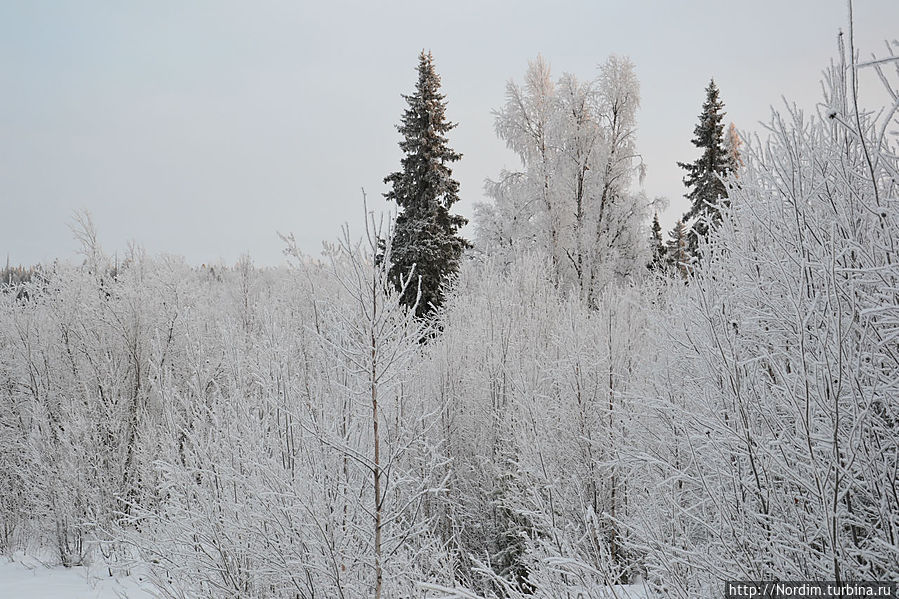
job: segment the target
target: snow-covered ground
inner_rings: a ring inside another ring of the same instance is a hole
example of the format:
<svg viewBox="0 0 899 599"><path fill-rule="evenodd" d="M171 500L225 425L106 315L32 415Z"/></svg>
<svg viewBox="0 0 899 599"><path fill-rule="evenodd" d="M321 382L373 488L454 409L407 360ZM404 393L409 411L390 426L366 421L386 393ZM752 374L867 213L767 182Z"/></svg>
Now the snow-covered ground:
<svg viewBox="0 0 899 599"><path fill-rule="evenodd" d="M5 599L151 599L157 596L149 590L152 586L136 577L110 577L105 569L94 570L84 567L67 568L50 565L33 557L16 554L12 559L5 557L0 558L0 598Z"/></svg>
<svg viewBox="0 0 899 599"><path fill-rule="evenodd" d="M110 577L104 568L93 569L82 567L65 568L51 565L36 558L18 553L11 559L7 557L0 558L0 599L154 599L159 596L153 593L151 584L138 576ZM649 596L642 584L617 585L603 595L613 599L644 599Z"/></svg>

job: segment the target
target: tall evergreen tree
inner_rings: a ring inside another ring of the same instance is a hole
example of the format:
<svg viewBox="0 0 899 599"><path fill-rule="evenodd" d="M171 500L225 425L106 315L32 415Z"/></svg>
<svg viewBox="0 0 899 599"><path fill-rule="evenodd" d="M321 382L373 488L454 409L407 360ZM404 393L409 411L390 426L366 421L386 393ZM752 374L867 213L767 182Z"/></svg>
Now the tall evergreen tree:
<svg viewBox="0 0 899 599"><path fill-rule="evenodd" d="M649 238L651 259L647 266L651 270L659 270L665 267L666 263L666 258L667 248L662 239L661 230L657 212L654 216L651 228L650 240Z"/></svg>
<svg viewBox="0 0 899 599"><path fill-rule="evenodd" d="M384 178L393 187L385 196L387 200L395 201L399 209L391 250L390 279L399 291L403 289L401 280L413 273L413 282L406 287L401 300L407 307L415 305L420 280L421 295L416 310L417 316L424 316L443 303L443 285L458 269L463 250L470 244L458 235L458 230L468 222L462 216L451 214L450 209L458 199L459 183L453 179L449 164L460 159L462 155L450 149L446 134L457 125L447 121L445 96L440 93L440 78L435 70L432 54L422 51L419 57L417 86L413 94L403 96L409 105L403 115L401 124L397 127L403 138L399 145L405 155L401 162L402 169Z"/></svg>
<svg viewBox="0 0 899 599"><path fill-rule="evenodd" d="M721 179L729 173L732 167L731 157L724 144L723 103L719 98L719 91L713 78L706 89L706 97L692 141L694 145L702 150L702 155L691 163L677 163L688 172L683 181L690 191L684 196L691 201L691 206L684 216L684 221L699 220L693 223L690 242L691 249L695 250L697 235L705 235L708 230L708 223L713 223L720 218L716 207L728 197L727 190Z"/></svg>

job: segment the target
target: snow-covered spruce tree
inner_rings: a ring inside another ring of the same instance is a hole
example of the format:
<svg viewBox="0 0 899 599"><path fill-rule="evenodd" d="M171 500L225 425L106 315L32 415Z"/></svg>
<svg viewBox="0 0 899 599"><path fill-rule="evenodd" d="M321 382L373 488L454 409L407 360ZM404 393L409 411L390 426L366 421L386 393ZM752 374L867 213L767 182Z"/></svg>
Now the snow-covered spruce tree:
<svg viewBox="0 0 899 599"><path fill-rule="evenodd" d="M390 278L397 290L402 292L401 301L407 307L415 307L417 316L427 315L442 304L444 295L443 287L458 270L462 252L470 244L458 235L458 230L468 222L463 216L451 214L450 209L458 200L459 183L453 179L450 164L460 159L462 155L450 149L446 134L457 125L447 121L445 96L440 93L440 78L436 71L431 53L422 51L419 57L418 80L414 94L403 96L409 105L397 130L404 136L399 145L405 155L401 162L402 169L384 178L393 188L384 196L389 200L395 201L399 209L391 251L393 261L390 267ZM404 285L403 281L414 270L416 279L420 278L421 297L418 298L419 285Z"/></svg>
<svg viewBox="0 0 899 599"><path fill-rule="evenodd" d="M659 222L657 213L655 212L650 230L650 234L649 243L651 260L647 263L647 267L651 270L659 270L664 269L666 262L667 247L663 241L661 233L661 226Z"/></svg>
<svg viewBox="0 0 899 599"><path fill-rule="evenodd" d="M706 98L694 132L693 144L703 152L693 163L678 163L687 173L683 181L689 192L684 196L692 203L682 219L691 227L690 240L690 249L695 250L698 237L706 235L709 229L709 225L719 220L718 208L728 196L727 189L722 180L731 172L733 164L731 154L725 146L724 137L723 111L724 105L719 96L719 91L713 78L706 89Z"/></svg>

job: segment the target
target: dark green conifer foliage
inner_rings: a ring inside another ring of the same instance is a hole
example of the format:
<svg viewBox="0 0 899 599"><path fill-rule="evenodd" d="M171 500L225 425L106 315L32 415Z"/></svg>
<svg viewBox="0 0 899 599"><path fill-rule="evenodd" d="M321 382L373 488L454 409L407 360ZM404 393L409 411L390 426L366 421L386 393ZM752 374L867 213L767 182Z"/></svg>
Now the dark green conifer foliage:
<svg viewBox="0 0 899 599"><path fill-rule="evenodd" d="M702 155L692 163L678 163L687 173L683 182L690 190L685 196L692 203L682 219L686 222L697 219L693 224L690 239L690 249L695 251L697 235L705 235L708 231L708 224L714 224L720 217L716 208L728 197L727 189L721 179L729 174L731 167L731 158L724 145L723 102L719 98L719 92L713 78L706 89L706 99L691 141L694 145L702 150Z"/></svg>
<svg viewBox="0 0 899 599"><path fill-rule="evenodd" d="M657 212L654 216L651 228L650 243L650 249L651 259L647 266L650 270L660 270L666 267L666 260L667 248L662 239L661 231L662 231L658 218Z"/></svg>
<svg viewBox="0 0 899 599"><path fill-rule="evenodd" d="M530 579L530 569L528 565L528 549L529 539L537 534L534 524L525 510L521 509L521 498L527 494L523 481L519 478L520 465L513 455L514 451L510 446L500 450L506 457L502 460L505 467L501 474L498 486L491 494L491 503L493 507L493 520L492 541L489 546L490 562L494 572L507 581L512 588L524 594L532 594L536 588ZM501 596L508 596L502 587L493 589Z"/></svg>
<svg viewBox="0 0 899 599"><path fill-rule="evenodd" d="M413 94L403 96L409 105L398 128L404 139L399 144L405 155L401 162L402 169L384 178L393 187L384 197L396 202L399 210L391 249L390 279L399 290L403 289L401 280L412 273L412 279L400 300L407 306L415 305L420 277L421 296L416 309L417 316L426 316L443 303L444 284L458 271L462 252L470 244L458 235L458 231L468 220L450 213L451 206L458 201L459 183L453 179L450 164L460 159L462 155L450 149L446 134L457 125L448 121L445 114L446 105L445 98L440 92L440 78L435 70L432 55L423 51L419 57L417 86Z"/></svg>

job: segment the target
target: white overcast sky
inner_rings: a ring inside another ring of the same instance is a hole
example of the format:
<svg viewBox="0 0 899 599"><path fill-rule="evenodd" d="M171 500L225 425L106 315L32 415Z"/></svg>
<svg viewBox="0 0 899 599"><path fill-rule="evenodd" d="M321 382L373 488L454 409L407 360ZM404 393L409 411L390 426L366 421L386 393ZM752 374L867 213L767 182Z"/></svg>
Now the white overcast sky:
<svg viewBox="0 0 899 599"><path fill-rule="evenodd" d="M363 186L374 208L383 208L384 177L399 166L396 125L406 104L399 95L413 90L418 51L431 49L448 99L448 118L460 124L449 139L464 157L453 169L462 186L457 211L471 218L473 202L482 201L483 180L519 163L495 136L491 111L503 105L506 81L522 78L528 61L541 52L558 76L567 71L589 79L610 53L629 56L635 64L641 85L638 144L648 167L645 189L649 196L666 196L672 203L663 220L666 230L686 206L677 161L690 161L697 155L690 141L710 76L717 80L729 116L742 130L756 130L782 95L809 109L820 98L819 74L835 54L837 30L848 22L844 0L642 1L586 2L299 2L237 1L57 2L3 0L0 5L0 259L21 265L75 256L76 244L68 228L74 211L85 209L92 213L104 249L121 252L132 239L149 251L183 255L192 263L232 262L247 251L259 265L283 261L278 231L295 233L302 250L318 256L322 241L335 239L343 222L360 231ZM899 38L899 0L855 0L856 42L863 55L882 51L884 40Z"/></svg>

